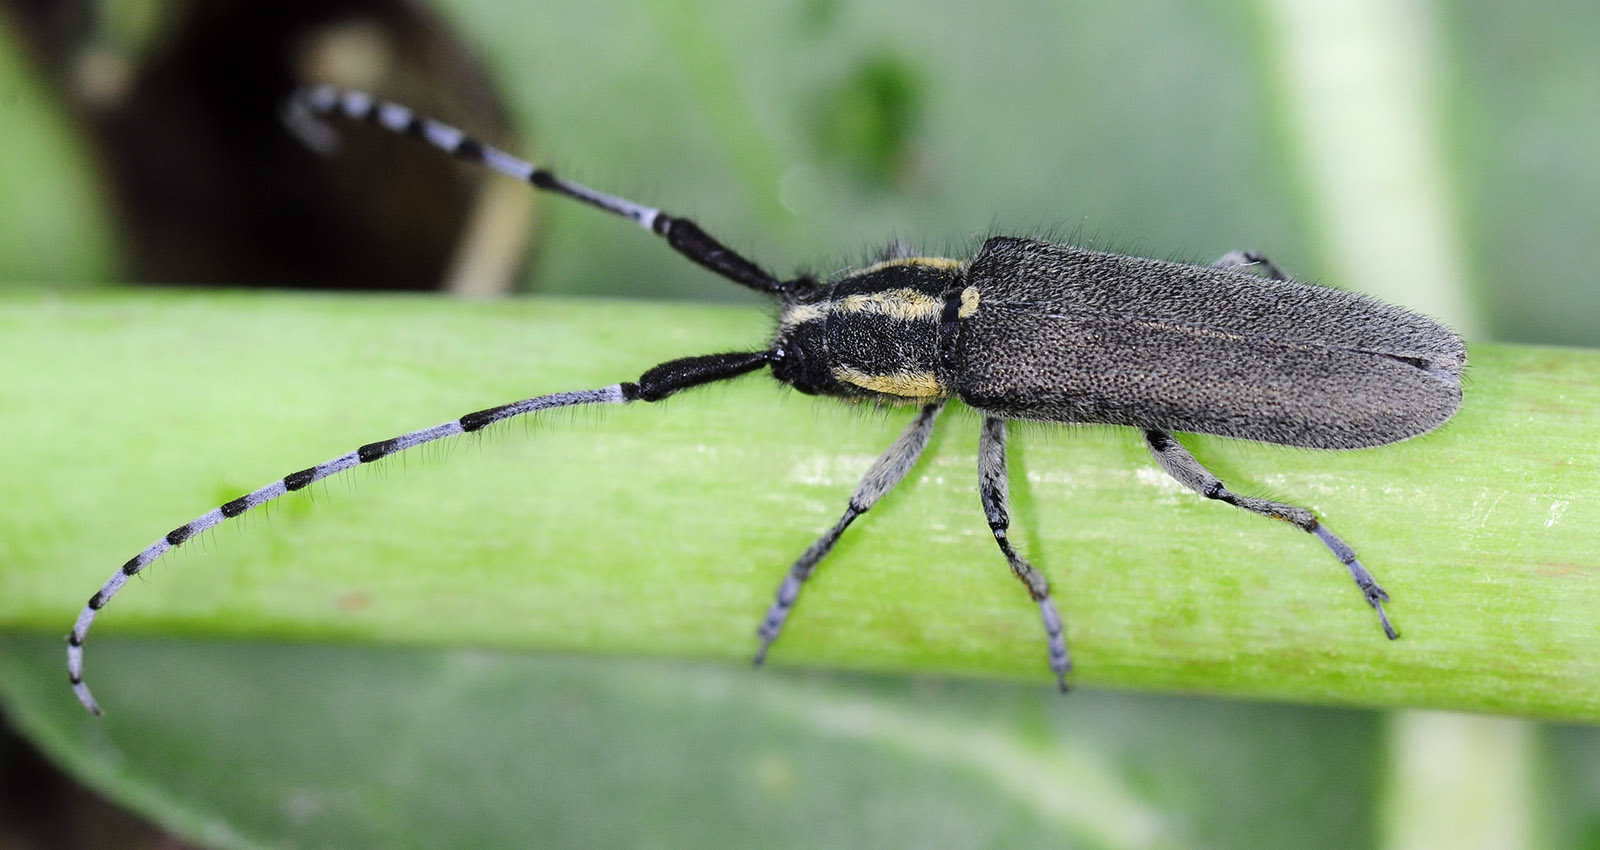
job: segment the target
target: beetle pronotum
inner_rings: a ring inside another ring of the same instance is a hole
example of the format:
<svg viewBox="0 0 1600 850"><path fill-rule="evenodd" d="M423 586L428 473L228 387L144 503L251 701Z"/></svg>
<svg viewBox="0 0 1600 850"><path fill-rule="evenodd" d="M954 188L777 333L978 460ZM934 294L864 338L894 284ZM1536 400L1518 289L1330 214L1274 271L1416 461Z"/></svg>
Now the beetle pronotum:
<svg viewBox="0 0 1600 850"><path fill-rule="evenodd" d="M297 92L287 107L288 122L316 147L332 132L321 121L343 114L425 142L456 156L632 220L711 272L781 301L777 327L766 350L682 357L648 369L637 379L590 390L563 391L494 407L358 449L255 490L174 529L128 561L89 599L68 637L68 671L75 693L91 712L101 711L83 681L83 641L98 612L133 575L198 532L326 477L424 443L481 429L498 421L556 407L657 401L686 389L769 368L774 378L805 393L921 408L913 421L867 471L839 520L793 562L760 626L756 663L765 659L807 580L847 527L897 484L916 463L945 404L956 398L983 415L977 469L981 505L1000 552L1038 606L1045 632L1049 665L1064 690L1071 665L1060 619L1045 577L1015 550L1009 538L1006 420L1018 419L1137 427L1158 465L1178 482L1204 496L1292 524L1314 535L1345 565L1390 640L1397 636L1382 605L1389 597L1348 546L1306 508L1233 494L1177 441L1172 431L1195 432L1313 449L1353 449L1388 444L1427 432L1449 420L1460 405L1465 348L1456 334L1433 320L1364 296L1288 280L1262 256L1234 251L1208 267L1132 257L1019 238L990 237L970 259L914 256L896 248L880 262L821 281L805 275L782 281L712 238L691 221L574 183L402 107L359 92L320 87Z"/></svg>

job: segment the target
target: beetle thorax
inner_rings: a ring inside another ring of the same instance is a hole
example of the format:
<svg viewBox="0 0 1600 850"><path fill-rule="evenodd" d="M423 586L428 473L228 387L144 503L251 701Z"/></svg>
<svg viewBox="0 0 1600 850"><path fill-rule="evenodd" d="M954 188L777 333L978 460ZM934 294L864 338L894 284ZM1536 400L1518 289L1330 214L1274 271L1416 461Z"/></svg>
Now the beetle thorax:
<svg viewBox="0 0 1600 850"><path fill-rule="evenodd" d="M879 263L818 287L814 295L785 305L773 345L773 375L803 392L894 403L925 403L951 396L938 367L939 341L948 303L953 297L963 309L977 294L963 292L964 264L945 258L907 258Z"/></svg>

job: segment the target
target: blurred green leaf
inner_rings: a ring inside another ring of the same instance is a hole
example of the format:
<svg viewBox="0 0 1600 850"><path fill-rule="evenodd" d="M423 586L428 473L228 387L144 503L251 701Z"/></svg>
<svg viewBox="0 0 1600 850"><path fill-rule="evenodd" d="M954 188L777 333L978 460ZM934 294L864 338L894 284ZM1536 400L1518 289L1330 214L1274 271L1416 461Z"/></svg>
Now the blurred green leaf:
<svg viewBox="0 0 1600 850"><path fill-rule="evenodd" d="M600 0L548 14L511 14L493 0L453 0L442 7L497 69L513 109L536 140L530 151L563 173L697 220L728 243L781 273L803 267L824 271L854 263L897 237L932 253L967 254L990 232L1059 233L1118 247L1208 260L1235 248L1260 248L1308 279L1324 275L1312 250L1292 158L1284 152L1249 6L1233 3L1192 6L1141 2L1085 8L1047 4L781 3L710 5L682 0L644 4ZM730 288L669 257L645 234L618 234L614 224L572 205L550 204L544 247L530 284L541 291L731 298ZM887 169L896 191L863 176Z"/></svg>
<svg viewBox="0 0 1600 850"><path fill-rule="evenodd" d="M1369 845L1380 738L1373 714L1088 693L1062 697L1045 687L812 675L607 658L522 657L495 652L109 639L96 646L101 668L149 669L153 661L173 677L130 676L112 713L93 720L62 698L58 639L0 635L1 692L14 716L63 763L190 836L217 847L819 847L1236 847L1253 845L1341 848ZM1260 757L1256 741L1295 752L1299 770Z"/></svg>
<svg viewBox="0 0 1600 850"><path fill-rule="evenodd" d="M64 107L27 66L12 33L0 26L0 134L4 149L0 154L0 276L0 287L19 281L48 282L57 286L109 281L114 277L115 244L105 198L92 170L92 161L64 112Z"/></svg>
<svg viewBox="0 0 1600 850"><path fill-rule="evenodd" d="M1472 257L1471 281L1497 338L1583 345L1600 345L1600 243L1587 235L1600 231L1600 166L1600 116L1591 93L1600 89L1600 15L1592 3L1576 2L1515 3L1473 0L1439 4L1436 10L1449 65L1440 71L1450 93L1446 115L1451 173L1459 189L1463 242Z"/></svg>

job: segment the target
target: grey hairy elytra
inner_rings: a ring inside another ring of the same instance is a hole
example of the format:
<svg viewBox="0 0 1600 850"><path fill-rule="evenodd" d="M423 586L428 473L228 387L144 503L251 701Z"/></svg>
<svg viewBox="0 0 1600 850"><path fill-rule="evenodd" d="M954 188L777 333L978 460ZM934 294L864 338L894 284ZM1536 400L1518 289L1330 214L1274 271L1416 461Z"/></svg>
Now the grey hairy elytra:
<svg viewBox="0 0 1600 850"><path fill-rule="evenodd" d="M1429 318L1360 295L1291 281L1260 255L1234 251L1208 267L1133 257L1020 238L990 237L970 259L919 256L896 246L880 262L820 280L806 275L781 280L712 238L692 221L572 182L405 108L356 91L319 87L298 91L284 110L287 121L313 148L330 149L335 135L325 121L342 116L381 127L636 222L699 266L781 302L777 325L765 350L684 357L649 368L638 378L591 390L563 391L478 411L440 424L367 445L238 497L170 531L126 562L87 602L68 637L69 680L89 711L101 711L83 681L83 642L97 614L132 576L200 531L331 475L424 443L474 431L508 418L566 406L658 401L680 391L762 369L804 393L919 408L912 422L864 475L839 520L793 562L758 629L757 663L766 658L808 579L847 527L901 481L922 454L943 406L957 399L983 415L977 463L979 500L998 548L1041 612L1048 665L1064 691L1070 666L1063 624L1044 575L1017 552L1010 539L1005 423L1012 419L1137 427L1157 464L1177 481L1201 495L1292 524L1318 538L1347 569L1390 640L1397 636L1382 605L1389 597L1347 544L1306 508L1234 494L1177 441L1172 432L1193 432L1317 449L1354 449L1388 444L1427 432L1449 420L1460 406L1465 347L1453 332Z"/></svg>

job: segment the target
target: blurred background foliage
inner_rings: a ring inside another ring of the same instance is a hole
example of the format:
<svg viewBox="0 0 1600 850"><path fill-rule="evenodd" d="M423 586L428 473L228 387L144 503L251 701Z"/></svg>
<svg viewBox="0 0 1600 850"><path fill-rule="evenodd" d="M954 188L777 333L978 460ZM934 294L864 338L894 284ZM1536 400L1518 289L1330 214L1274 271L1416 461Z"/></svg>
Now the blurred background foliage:
<svg viewBox="0 0 1600 850"><path fill-rule="evenodd" d="M295 83L328 80L392 95L594 185L689 216L775 270L833 271L902 238L931 253L964 254L993 232L1043 233L1127 251L1205 261L1234 248L1261 249L1299 277L1363 289L1445 317L1476 339L1590 345L1600 338L1597 231L1600 13L1590 3L1136 2L1092 7L1034 2L943 4L801 0L730 7L693 0L526 5L485 2L5 2L0 4L0 286L61 289L131 284L533 292L728 299L745 297L664 251L655 239L572 204L551 203L377 134L348 133L342 157L312 158L279 131L275 106ZM1034 686L775 673L754 680L719 667L419 649L104 639L97 664L213 671L123 697L116 728L65 721L57 636L0 632L0 690L13 726L96 788L204 847L766 845L1193 847L1600 846L1600 739L1590 729L1103 693L1061 699ZM8 828L46 846L122 846L134 832L65 792L49 809L15 801ZM216 691L241 669L255 684L244 704Z"/></svg>

